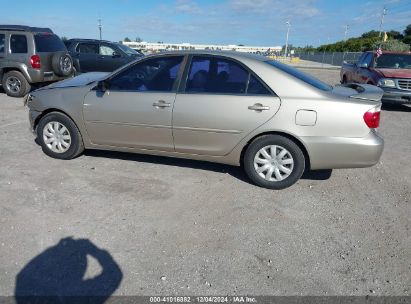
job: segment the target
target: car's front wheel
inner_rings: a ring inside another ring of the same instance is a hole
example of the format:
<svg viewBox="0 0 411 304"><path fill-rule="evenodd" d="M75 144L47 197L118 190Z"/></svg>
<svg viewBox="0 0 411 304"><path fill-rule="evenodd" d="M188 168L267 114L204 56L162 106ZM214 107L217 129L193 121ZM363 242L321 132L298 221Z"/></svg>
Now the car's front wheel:
<svg viewBox="0 0 411 304"><path fill-rule="evenodd" d="M288 138L278 135L264 135L251 142L244 155L243 163L244 169L246 173L253 183L262 187L277 190L283 189L289 187L298 181L304 172L305 166L305 160L303 152L297 144Z"/></svg>
<svg viewBox="0 0 411 304"><path fill-rule="evenodd" d="M81 134L73 121L68 117L62 113L58 112L52 112L42 117L37 126L37 138L42 147L43 152L51 157L59 159L73 159L84 151L84 147Z"/></svg>

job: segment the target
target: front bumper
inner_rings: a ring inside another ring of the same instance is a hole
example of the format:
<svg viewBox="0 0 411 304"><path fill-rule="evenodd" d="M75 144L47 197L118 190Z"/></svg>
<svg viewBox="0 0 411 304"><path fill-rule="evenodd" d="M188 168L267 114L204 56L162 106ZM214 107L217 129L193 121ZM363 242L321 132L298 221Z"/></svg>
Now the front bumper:
<svg viewBox="0 0 411 304"><path fill-rule="evenodd" d="M328 137L301 137L307 149L310 159L310 167L312 170L323 169L351 168L370 167L378 163L384 148L384 141L380 135L375 130L371 130L369 134L362 138Z"/></svg>
<svg viewBox="0 0 411 304"><path fill-rule="evenodd" d="M41 112L33 110L34 109L29 109L29 116L30 128L33 133L35 133L35 126L37 119L41 114Z"/></svg>
<svg viewBox="0 0 411 304"><path fill-rule="evenodd" d="M401 104L411 104L411 91L398 89L396 88L381 88L384 90L384 94L382 98L382 103Z"/></svg>

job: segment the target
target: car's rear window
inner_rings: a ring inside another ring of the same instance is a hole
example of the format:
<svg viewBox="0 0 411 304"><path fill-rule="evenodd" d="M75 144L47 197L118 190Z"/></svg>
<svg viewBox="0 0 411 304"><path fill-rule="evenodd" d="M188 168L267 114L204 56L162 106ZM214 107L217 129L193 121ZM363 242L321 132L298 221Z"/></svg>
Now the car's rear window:
<svg viewBox="0 0 411 304"><path fill-rule="evenodd" d="M44 33L40 34L35 34L34 36L36 48L37 53L38 52L51 52L62 51L66 50L66 48L64 44L60 38L56 35L47 33Z"/></svg>
<svg viewBox="0 0 411 304"><path fill-rule="evenodd" d="M325 91L329 91L333 88L329 85L312 76L301 71L288 65L281 63L277 61L267 61L265 62L289 74L294 77L299 79L316 88Z"/></svg>

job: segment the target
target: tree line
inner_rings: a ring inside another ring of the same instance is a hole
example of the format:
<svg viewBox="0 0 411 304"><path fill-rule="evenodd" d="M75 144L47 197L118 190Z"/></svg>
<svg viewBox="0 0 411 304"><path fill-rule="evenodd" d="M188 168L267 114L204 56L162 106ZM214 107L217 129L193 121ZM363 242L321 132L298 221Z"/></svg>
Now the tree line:
<svg viewBox="0 0 411 304"><path fill-rule="evenodd" d="M411 42L411 24L409 24L403 32L392 30L384 33L384 31L380 37L380 32L373 30L364 33L359 37L355 37L329 44L320 45L319 47L314 47L310 45L303 47L294 47L295 51L297 52L359 52L368 50L372 50L380 46L382 49L400 51L409 51ZM384 37L386 33L386 40L384 43Z"/></svg>

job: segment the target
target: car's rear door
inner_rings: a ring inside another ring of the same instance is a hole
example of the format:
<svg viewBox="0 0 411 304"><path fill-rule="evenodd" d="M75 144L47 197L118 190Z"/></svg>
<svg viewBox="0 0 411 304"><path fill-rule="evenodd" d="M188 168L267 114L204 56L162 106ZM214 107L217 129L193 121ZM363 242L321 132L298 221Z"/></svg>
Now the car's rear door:
<svg viewBox="0 0 411 304"><path fill-rule="evenodd" d="M79 60L80 70L82 73L96 71L101 71L100 67L98 65L97 58L99 51L99 44L95 42L79 42L76 48L76 52L75 57Z"/></svg>
<svg viewBox="0 0 411 304"><path fill-rule="evenodd" d="M173 134L175 148L177 152L196 154L220 156L228 154L245 136L274 116L280 105L280 100L255 74L242 64L229 58L216 56L193 56L187 75L184 91L177 93L173 114Z"/></svg>
<svg viewBox="0 0 411 304"><path fill-rule="evenodd" d="M183 56L161 56L140 61L120 72L109 81L109 89L104 92L93 90L86 95L84 103L84 118L88 134L94 144L110 146L167 151L174 151L172 132L172 111L176 95L177 79L182 64Z"/></svg>

